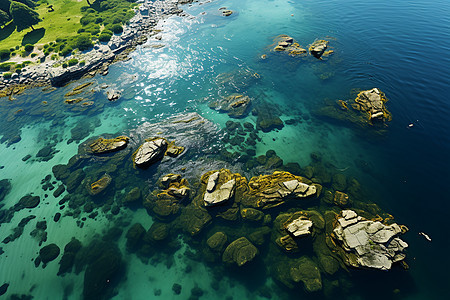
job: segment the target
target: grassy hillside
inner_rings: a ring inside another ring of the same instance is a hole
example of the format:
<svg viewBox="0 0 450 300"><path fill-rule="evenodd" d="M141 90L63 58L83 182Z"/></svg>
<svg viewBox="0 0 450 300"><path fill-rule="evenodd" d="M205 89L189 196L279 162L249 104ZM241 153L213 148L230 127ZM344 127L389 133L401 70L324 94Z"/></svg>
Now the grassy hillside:
<svg viewBox="0 0 450 300"><path fill-rule="evenodd" d="M70 56L76 51L89 49L96 40L107 42L114 33L118 34L122 33L122 26L127 23L134 14L133 9L136 5L133 0L103 0L91 1L90 7L86 0L39 0L36 10L39 14L42 21L34 26L35 30L28 28L18 33L12 21L0 30L0 56L1 60L0 71L4 72L16 70L24 66L4 64L8 61L20 62L27 61L36 62L36 58L39 53L43 53L48 59L57 59L64 56Z"/></svg>
<svg viewBox="0 0 450 300"><path fill-rule="evenodd" d="M43 44L54 41L59 37L65 37L76 36L78 28L81 28L80 19L82 15L80 8L87 5L87 1L67 0L46 0L42 1L38 1L39 5L36 9L43 21L34 26L36 30L32 32L31 28L18 32L12 22L0 30L0 49L8 49L27 44ZM48 8L49 5L53 5L54 11L50 12Z"/></svg>

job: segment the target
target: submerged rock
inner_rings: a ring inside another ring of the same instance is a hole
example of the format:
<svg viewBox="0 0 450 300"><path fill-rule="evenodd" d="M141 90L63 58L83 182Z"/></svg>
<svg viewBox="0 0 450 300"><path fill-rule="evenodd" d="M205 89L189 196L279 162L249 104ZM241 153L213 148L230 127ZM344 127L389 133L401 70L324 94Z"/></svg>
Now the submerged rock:
<svg viewBox="0 0 450 300"><path fill-rule="evenodd" d="M149 140L142 144L136 152L134 159L135 165L142 168L145 168L158 161L162 159L167 149L168 143L164 138L155 138L150 140Z"/></svg>
<svg viewBox="0 0 450 300"><path fill-rule="evenodd" d="M109 174L104 174L99 180L92 183L89 187L89 193L92 195L96 195L100 193L106 189L108 187L112 180L111 176L107 175Z"/></svg>
<svg viewBox="0 0 450 300"><path fill-rule="evenodd" d="M225 250L222 257L223 262L228 263L236 263L240 267L249 262L253 260L258 253L258 249L245 237L241 237L230 244Z"/></svg>
<svg viewBox="0 0 450 300"><path fill-rule="evenodd" d="M122 260L120 251L115 247L104 248L98 257L87 266L84 277L84 281L83 296L85 300L108 299L112 297L114 287L118 282L119 277L123 274L122 269Z"/></svg>
<svg viewBox="0 0 450 300"><path fill-rule="evenodd" d="M209 104L210 108L218 110L227 113L230 117L235 118L241 118L245 117L248 113L249 108L251 104L251 100L250 97L239 94L233 94L217 101L214 101Z"/></svg>
<svg viewBox="0 0 450 300"><path fill-rule="evenodd" d="M222 252L223 249L228 240L228 238L226 234L222 232L216 232L207 240L207 244L211 250L218 252Z"/></svg>
<svg viewBox="0 0 450 300"><path fill-rule="evenodd" d="M319 268L312 260L306 257L302 257L294 262L291 267L290 272L291 277L294 282L298 282L302 281L307 292L314 292L318 291L322 289L322 282Z"/></svg>
<svg viewBox="0 0 450 300"><path fill-rule="evenodd" d="M386 225L378 221L368 220L360 216L353 210L343 210L338 217L333 233L334 237L343 251L339 251L339 253L346 264L355 267L361 267L385 270L389 270L394 262L401 261L407 256L403 252L409 245L397 236L406 230L405 226L401 227L395 223L390 225Z"/></svg>
<svg viewBox="0 0 450 300"><path fill-rule="evenodd" d="M120 136L112 139L105 139L101 137L96 140L92 143L89 146L91 150L94 154L102 154L106 153L113 152L123 149L127 146L129 139L128 137L124 136Z"/></svg>
<svg viewBox="0 0 450 300"><path fill-rule="evenodd" d="M24 196L23 196L16 205L16 210L19 210L25 208L34 208L38 206L40 202L40 197L38 196L33 196L29 194Z"/></svg>
<svg viewBox="0 0 450 300"><path fill-rule="evenodd" d="M39 254L41 260L44 264L49 262L55 259L59 256L60 252L60 248L55 244L50 244L40 249Z"/></svg>

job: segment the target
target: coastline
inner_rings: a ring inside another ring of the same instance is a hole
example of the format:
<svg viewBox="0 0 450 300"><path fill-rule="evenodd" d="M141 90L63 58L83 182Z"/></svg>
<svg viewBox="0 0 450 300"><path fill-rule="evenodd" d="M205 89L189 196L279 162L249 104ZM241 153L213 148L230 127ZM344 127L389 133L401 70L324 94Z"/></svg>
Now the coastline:
<svg viewBox="0 0 450 300"><path fill-rule="evenodd" d="M97 42L91 50L85 51L78 54L69 56L56 61L49 61L34 65L24 68L20 74L14 72L11 78L6 79L0 76L0 97L11 96L19 93L27 88L46 86L60 87L73 80L77 80L84 76L88 76L92 77L98 73L105 75L108 73L108 66L115 62L125 60L130 52L134 50L136 46L140 45L146 42L149 37L158 33L152 29L157 25L160 20L174 15L187 16L179 6L197 1L195 0L159 0L155 1L145 0L136 10L135 15L124 28L123 32L119 35L114 35L108 43ZM73 58L84 61L84 65L79 64L63 68L62 64Z"/></svg>

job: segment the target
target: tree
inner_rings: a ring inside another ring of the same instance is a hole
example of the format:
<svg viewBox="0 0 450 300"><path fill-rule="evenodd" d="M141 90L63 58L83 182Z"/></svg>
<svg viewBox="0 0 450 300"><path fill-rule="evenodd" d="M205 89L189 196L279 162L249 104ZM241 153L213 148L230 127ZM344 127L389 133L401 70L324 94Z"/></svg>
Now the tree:
<svg viewBox="0 0 450 300"><path fill-rule="evenodd" d="M0 27L6 24L10 19L10 18L7 13L0 9Z"/></svg>
<svg viewBox="0 0 450 300"><path fill-rule="evenodd" d="M43 20L39 19L39 14L30 8L26 5L15 1L11 1L10 11L10 15L12 16L13 21L16 26L18 31L20 31L29 27L34 30L33 26Z"/></svg>

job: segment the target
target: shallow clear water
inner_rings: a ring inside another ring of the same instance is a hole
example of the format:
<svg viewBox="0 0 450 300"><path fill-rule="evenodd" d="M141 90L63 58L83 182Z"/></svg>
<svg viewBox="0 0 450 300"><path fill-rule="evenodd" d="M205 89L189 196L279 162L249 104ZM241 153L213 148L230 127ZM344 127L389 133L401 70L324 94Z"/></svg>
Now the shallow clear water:
<svg viewBox="0 0 450 300"><path fill-rule="evenodd" d="M269 272L257 269L244 272L208 265L186 253L202 250L185 243L168 258L159 253L145 265L135 254L127 251L125 234L131 225L139 221L147 230L154 221L142 207L121 207L119 214L113 216L99 207L96 219L87 218L80 227L80 218L89 216L83 211L78 219L64 215L72 209L66 205L62 210L52 192L42 190L41 180L58 164L65 164L77 153L79 145L88 138L106 134L132 136L132 147L150 134L176 138L187 150L182 156L145 171L132 170L129 157L117 167L137 178L137 182L115 183L115 194L108 196L116 201L136 184L141 184L146 194L156 189L158 176L172 172L183 172L191 184L205 172L223 167L231 168L249 177L261 173L261 169L247 170L239 161L223 162L219 149L240 150L223 141L225 124L231 118L208 107L209 102L228 93L227 87L216 84L216 78L220 73L244 70L260 75L256 83L238 90L256 99L255 107L265 100L286 124L282 129L258 133L262 140L253 147L258 157L272 148L285 164L294 162L304 167L311 163L311 153L321 153L323 161L330 163L346 175L358 178L366 191L366 197L394 216L397 222L408 226L410 230L403 238L409 245L407 252L408 272L398 268L385 272L352 270L336 277L321 275L330 282L339 278L339 289L311 295L316 298L336 297L353 299L384 298L391 299L442 299L450 296L446 286L450 261L446 256L450 249L445 227L450 190L448 184L450 161L449 115L450 107L446 91L450 83L448 48L450 37L450 4L446 1L355 1L275 1L232 0L183 7L192 17L171 17L159 23L161 41L153 38L130 54L130 60L112 65L107 76L75 82L56 90L31 89L12 101L0 99L2 142L0 146L0 179L9 178L13 188L1 203L3 210L11 208L24 194L33 193L42 198L39 207L17 211L10 221L1 224L0 240L4 240L25 216L36 215L17 240L0 245L4 252L0 257L0 284L9 283L7 298L13 294L30 294L36 299L82 299L83 273L57 276L59 257L44 269L35 267L33 260L39 253L38 241L30 235L37 221L47 220L47 240L43 245L54 243L62 249L74 236L85 245L115 225L125 230L118 242L126 267L113 299L187 299L195 285L204 290L203 299L226 298L264 299L260 290L266 285L273 299L310 298L302 289L293 292L273 282ZM379 136L371 129L336 123L315 113L329 101L354 98L353 89L369 89L374 87L381 89L389 99L387 106L393 117L385 133ZM335 53L323 62L312 58L299 59L272 54L269 47L278 34L289 34L305 48L316 39L328 39ZM207 130L182 134L158 124L175 115L196 112L211 122ZM64 95L82 82L95 82L80 95L95 102L91 107L64 103ZM46 145L52 145L56 152L49 161L39 161L35 154ZM105 91L111 88L120 89L123 95L118 102L108 102ZM102 162L92 159L84 169L102 172ZM225 19L217 10L223 5L236 12ZM182 284L181 296L173 295L172 286L174 282ZM257 117L250 114L239 121L255 124ZM432 243L417 234L423 231L432 236ZM52 218L59 210L63 216L56 224ZM21 140L8 146L20 134ZM217 279L217 272L223 272L223 278ZM165 44L158 50L150 46ZM110 86L105 90L99 88L103 84ZM28 153L32 158L22 161Z"/></svg>

